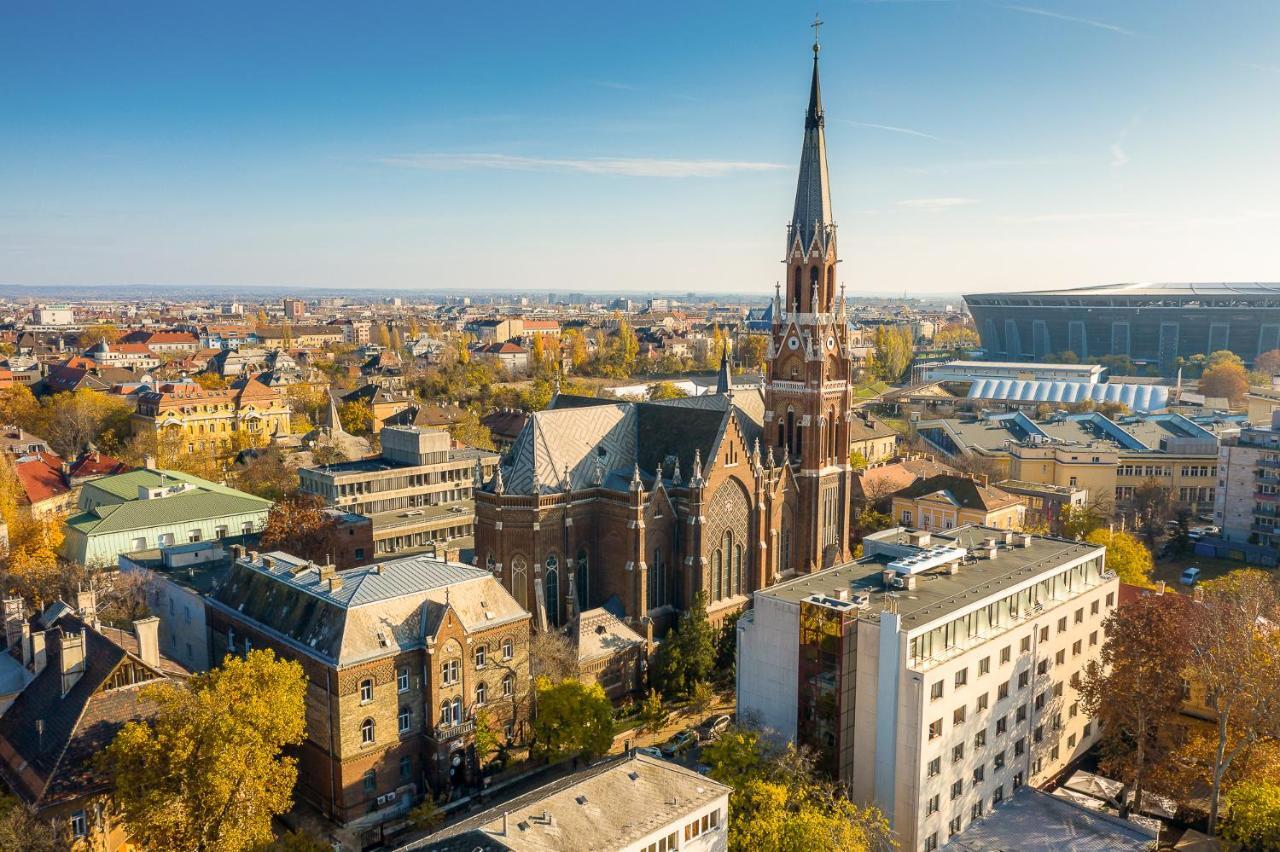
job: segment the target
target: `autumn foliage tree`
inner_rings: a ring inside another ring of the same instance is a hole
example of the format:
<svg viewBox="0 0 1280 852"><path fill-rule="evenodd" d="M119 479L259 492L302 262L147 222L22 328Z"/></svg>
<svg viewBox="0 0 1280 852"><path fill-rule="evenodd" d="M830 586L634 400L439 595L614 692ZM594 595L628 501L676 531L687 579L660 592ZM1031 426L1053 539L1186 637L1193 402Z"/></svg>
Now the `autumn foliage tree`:
<svg viewBox="0 0 1280 852"><path fill-rule="evenodd" d="M1215 830L1224 778L1234 763L1259 742L1280 737L1280 627L1280 599L1274 578L1262 570L1244 569L1201 584L1201 599L1192 611L1191 658L1193 676L1206 688L1217 717L1210 767L1210 832Z"/></svg>
<svg viewBox="0 0 1280 852"><path fill-rule="evenodd" d="M283 748L303 742L305 678L300 664L276 658L271 650L255 650L244 658L228 657L221 666L181 684L166 682L143 688L142 698L156 708L153 719L126 724L99 757L99 766L113 780L113 804L131 840L143 848L195 850L199 852L235 852L272 842L272 819L290 808L297 774L296 759L283 754Z"/></svg>
<svg viewBox="0 0 1280 852"><path fill-rule="evenodd" d="M1085 537L1085 541L1091 544L1102 546L1106 549L1105 560L1107 568L1116 572L1122 582L1145 587L1151 585L1150 577L1154 566L1154 562L1151 552L1141 540L1131 534L1117 530L1099 528L1092 531Z"/></svg>
<svg viewBox="0 0 1280 852"><path fill-rule="evenodd" d="M260 539L260 546L265 550L278 549L300 557L322 563L329 563L335 550L336 520L324 511L325 507L319 496L308 494L297 494L287 496L274 503L268 513L267 522Z"/></svg>
<svg viewBox="0 0 1280 852"><path fill-rule="evenodd" d="M1212 362L1202 373L1199 384L1200 392L1206 396L1226 398L1233 406L1240 404L1249 388L1248 374L1242 364L1237 361Z"/></svg>
<svg viewBox="0 0 1280 852"><path fill-rule="evenodd" d="M607 753L613 742L612 725L613 715L612 706L600 685L596 683L586 684L574 679L566 679L554 684L549 678L539 678L535 684L537 713L532 723L534 753L553 760L583 754L590 756Z"/></svg>
<svg viewBox="0 0 1280 852"><path fill-rule="evenodd" d="M1171 741L1167 729L1182 703L1182 678L1190 663L1189 633L1191 622L1188 599L1180 594L1142 596L1114 610L1104 623L1105 640L1098 660L1090 664L1081 685L1081 699L1087 714L1099 720L1103 733L1104 763L1107 769L1134 787L1133 809L1140 810L1148 767L1166 758Z"/></svg>
<svg viewBox="0 0 1280 852"><path fill-rule="evenodd" d="M1254 362L1254 369L1259 372L1269 376L1273 376L1280 375L1280 349L1273 349L1258 355Z"/></svg>

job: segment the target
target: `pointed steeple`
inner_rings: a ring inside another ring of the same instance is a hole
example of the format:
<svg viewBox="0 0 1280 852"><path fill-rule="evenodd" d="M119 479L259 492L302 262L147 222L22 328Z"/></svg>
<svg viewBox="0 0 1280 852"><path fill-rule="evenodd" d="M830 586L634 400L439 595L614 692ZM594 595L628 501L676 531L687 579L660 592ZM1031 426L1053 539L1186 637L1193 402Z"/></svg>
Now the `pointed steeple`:
<svg viewBox="0 0 1280 852"><path fill-rule="evenodd" d="M640 471L638 463L634 465L633 474L630 484L630 490L634 492L638 492L643 490L643 486Z"/></svg>
<svg viewBox="0 0 1280 852"><path fill-rule="evenodd" d="M505 489L501 466L502 465L495 466L495 474L493 482L493 493L500 495L504 494Z"/></svg>
<svg viewBox="0 0 1280 852"><path fill-rule="evenodd" d="M803 251L808 251L816 233L822 234L825 244L826 228L834 223L832 209L825 143L825 122L820 89L818 58L820 48L816 33L820 22L815 21L814 56L810 95L805 121L805 130L794 210L788 234L788 254L798 236Z"/></svg>
<svg viewBox="0 0 1280 852"><path fill-rule="evenodd" d="M733 390L727 343L722 347L722 356L717 377L716 393L719 395L731 395Z"/></svg>
<svg viewBox="0 0 1280 852"><path fill-rule="evenodd" d="M673 487L680 487L682 483L679 460L678 456L675 460L672 475L672 483Z"/></svg>
<svg viewBox="0 0 1280 852"><path fill-rule="evenodd" d="M696 448L695 452L693 472L690 481L691 487L701 487L705 484L703 479L702 464L700 453L700 448Z"/></svg>

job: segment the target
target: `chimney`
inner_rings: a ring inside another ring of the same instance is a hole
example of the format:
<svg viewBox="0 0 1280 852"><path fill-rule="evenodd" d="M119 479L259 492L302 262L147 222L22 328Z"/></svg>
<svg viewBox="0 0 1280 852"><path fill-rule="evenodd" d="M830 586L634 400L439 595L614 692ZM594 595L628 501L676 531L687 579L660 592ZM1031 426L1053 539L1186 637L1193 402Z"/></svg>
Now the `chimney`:
<svg viewBox="0 0 1280 852"><path fill-rule="evenodd" d="M891 569L887 569L882 572L883 587L887 590L891 590L894 586L894 579L898 576L896 570Z"/></svg>
<svg viewBox="0 0 1280 852"><path fill-rule="evenodd" d="M1028 533L1022 533L1017 536L1016 540L1019 547L1024 548L1030 547L1032 540L1032 535Z"/></svg>
<svg viewBox="0 0 1280 852"><path fill-rule="evenodd" d="M33 675L39 675L44 669L47 663L46 640L46 635L44 631L39 631L31 634L29 638L30 652L30 664Z"/></svg>
<svg viewBox="0 0 1280 852"><path fill-rule="evenodd" d="M96 626L97 622L96 607L96 592L90 589L78 591L76 598L76 608L81 619L86 622Z"/></svg>
<svg viewBox="0 0 1280 852"><path fill-rule="evenodd" d="M332 576L328 578L328 588L330 592L335 592L341 589L343 585L343 579L339 576Z"/></svg>
<svg viewBox="0 0 1280 852"><path fill-rule="evenodd" d="M1014 532L1011 530L1006 530L1003 534L1003 538L1005 546L1012 546L1014 539Z"/></svg>
<svg viewBox="0 0 1280 852"><path fill-rule="evenodd" d="M4 598L2 605L6 640L8 647L12 653L18 650L22 632L22 625L25 624L24 605L23 599L19 597Z"/></svg>
<svg viewBox="0 0 1280 852"><path fill-rule="evenodd" d="M239 544L233 544L231 549L233 560L237 561L241 560L244 556L245 551L243 546Z"/></svg>
<svg viewBox="0 0 1280 852"><path fill-rule="evenodd" d="M144 468L148 470L157 470L157 461L155 456L151 454L144 455Z"/></svg>
<svg viewBox="0 0 1280 852"><path fill-rule="evenodd" d="M76 633L63 631L61 639L59 656L62 681L62 696L65 697L76 684L85 671L85 636L83 632Z"/></svg>
<svg viewBox="0 0 1280 852"><path fill-rule="evenodd" d="M133 621L134 631L139 645L139 656L143 663L152 667L158 667L160 659L158 640L158 630L160 622L159 617L153 616Z"/></svg>

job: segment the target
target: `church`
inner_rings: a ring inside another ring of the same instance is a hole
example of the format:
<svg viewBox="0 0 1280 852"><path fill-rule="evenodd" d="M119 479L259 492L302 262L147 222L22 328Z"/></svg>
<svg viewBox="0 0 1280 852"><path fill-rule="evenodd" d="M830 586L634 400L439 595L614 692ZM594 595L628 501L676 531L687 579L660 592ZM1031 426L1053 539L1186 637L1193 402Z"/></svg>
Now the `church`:
<svg viewBox="0 0 1280 852"><path fill-rule="evenodd" d="M842 285L837 302L837 232L832 210L816 42L795 202L785 241L786 287L776 286L770 324L771 343L763 389L734 389L726 358L714 394L674 400L632 402L557 394L547 409L532 414L493 477L476 494L476 562L493 572L542 629L567 625L578 612L604 606L651 636L663 633L701 591L713 625L746 605L755 591L792 576L849 560L852 437L860 423L853 409L853 365Z"/></svg>

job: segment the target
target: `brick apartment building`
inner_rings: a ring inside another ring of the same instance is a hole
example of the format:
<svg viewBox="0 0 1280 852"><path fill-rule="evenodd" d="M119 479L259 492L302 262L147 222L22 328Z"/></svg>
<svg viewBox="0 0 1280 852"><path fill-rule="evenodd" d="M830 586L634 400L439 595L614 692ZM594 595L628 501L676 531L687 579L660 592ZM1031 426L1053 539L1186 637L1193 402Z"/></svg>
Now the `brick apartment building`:
<svg viewBox="0 0 1280 852"><path fill-rule="evenodd" d="M231 567L206 598L211 658L264 646L301 663L307 676L307 738L299 751L299 785L296 794L369 844L380 841L384 830L403 824L404 814L420 797L474 780L477 767L473 738L478 711L483 711L510 738L522 737L529 695L529 616L488 572L423 556L405 557L342 572L282 553L237 552Z"/></svg>

